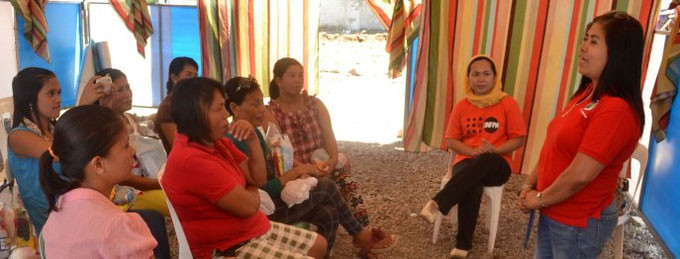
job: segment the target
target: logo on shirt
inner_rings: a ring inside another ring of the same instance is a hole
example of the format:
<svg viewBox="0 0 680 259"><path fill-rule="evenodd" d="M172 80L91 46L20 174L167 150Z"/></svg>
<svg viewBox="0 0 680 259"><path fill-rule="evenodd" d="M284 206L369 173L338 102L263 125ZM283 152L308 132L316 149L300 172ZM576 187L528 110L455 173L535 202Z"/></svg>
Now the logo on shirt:
<svg viewBox="0 0 680 259"><path fill-rule="evenodd" d="M498 120L494 117L489 117L484 121L483 126L484 131L488 133L493 133L498 130L500 126Z"/></svg>

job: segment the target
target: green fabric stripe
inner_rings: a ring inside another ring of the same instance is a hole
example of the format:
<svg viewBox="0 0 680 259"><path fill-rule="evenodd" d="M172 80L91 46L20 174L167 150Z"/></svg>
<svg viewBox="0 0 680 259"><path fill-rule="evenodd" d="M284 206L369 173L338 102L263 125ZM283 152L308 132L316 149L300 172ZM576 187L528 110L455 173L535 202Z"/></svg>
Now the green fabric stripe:
<svg viewBox="0 0 680 259"><path fill-rule="evenodd" d="M618 0L616 6L616 10L622 11L626 12L628 8L629 4L629 0Z"/></svg>
<svg viewBox="0 0 680 259"><path fill-rule="evenodd" d="M489 0L486 4L486 8L484 12L484 16L487 18L483 20L483 25L482 38L480 42L482 46L480 54L491 54L487 52L487 48L491 48L487 44L488 39L491 35L488 34L490 26L494 25L490 24L494 19L495 15L491 13L491 6L495 3L491 3L493 2L493 0Z"/></svg>
<svg viewBox="0 0 680 259"><path fill-rule="evenodd" d="M585 0L582 4L581 18L579 22L579 27L577 36L576 53L574 53L575 57L575 61L572 65L573 69L571 74L570 79L572 83L569 87L567 92L565 100L569 100L574 92L576 91L581 81L576 79L579 77L578 68L578 63L579 54L578 52L582 43L582 40L585 33L586 26L589 21L589 14L591 14L594 8L595 0ZM559 108L562 104L557 104Z"/></svg>
<svg viewBox="0 0 680 259"><path fill-rule="evenodd" d="M423 141L426 143L431 144L433 136L434 120L435 115L434 112L437 98L436 97L437 88L439 85L437 79L437 71L439 60L439 53L440 49L439 42L439 29L441 20L440 1L432 1L431 10L430 42L428 67L427 77L428 76L427 92L423 132ZM457 14L449 14L454 16Z"/></svg>
<svg viewBox="0 0 680 259"><path fill-rule="evenodd" d="M521 0L516 3L513 20L511 21L512 31L511 38L511 42L507 49L510 53L507 64L506 71L506 82L504 82L504 91L510 94L514 93L517 77L517 65L519 61L520 50L522 46L522 36L525 17L527 11L526 8L526 1ZM529 40L533 40L532 36Z"/></svg>

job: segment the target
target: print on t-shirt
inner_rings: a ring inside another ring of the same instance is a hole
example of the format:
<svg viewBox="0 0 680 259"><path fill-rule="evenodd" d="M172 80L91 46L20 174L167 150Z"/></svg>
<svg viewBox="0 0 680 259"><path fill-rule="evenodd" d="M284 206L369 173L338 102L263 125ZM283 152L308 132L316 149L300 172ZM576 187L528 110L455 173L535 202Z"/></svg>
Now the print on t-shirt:
<svg viewBox="0 0 680 259"><path fill-rule="evenodd" d="M484 131L488 133L493 133L500 128L499 120L494 117L489 117L484 121L483 125Z"/></svg>

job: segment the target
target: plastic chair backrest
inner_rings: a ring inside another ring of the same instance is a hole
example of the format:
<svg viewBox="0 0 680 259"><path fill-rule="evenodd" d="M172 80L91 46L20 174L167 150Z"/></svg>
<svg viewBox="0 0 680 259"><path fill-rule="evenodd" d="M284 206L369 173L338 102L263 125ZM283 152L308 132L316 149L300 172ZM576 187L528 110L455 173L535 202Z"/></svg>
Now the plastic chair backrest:
<svg viewBox="0 0 680 259"><path fill-rule="evenodd" d="M179 259L192 259L193 257L184 232L179 219L169 199L166 198L166 200L170 214L173 224L177 239L179 248ZM158 179L160 183L164 174L166 164L163 164L158 174ZM163 188L162 183L160 188Z"/></svg>

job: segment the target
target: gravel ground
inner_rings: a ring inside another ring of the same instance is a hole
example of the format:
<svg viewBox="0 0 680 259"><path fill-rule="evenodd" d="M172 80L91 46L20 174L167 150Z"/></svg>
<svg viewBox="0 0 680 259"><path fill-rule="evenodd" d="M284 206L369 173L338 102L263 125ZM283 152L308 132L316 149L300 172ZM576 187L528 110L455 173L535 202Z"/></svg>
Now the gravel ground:
<svg viewBox="0 0 680 259"><path fill-rule="evenodd" d="M441 227L438 244L432 244L433 225L418 217L414 217L430 197L435 194L446 169L448 153L437 150L424 153L410 153L401 151L398 133L403 124L404 90L404 78L387 79L387 69L388 55L384 52L386 34L364 34L344 35L320 33L319 64L320 75L319 98L324 101L330 112L340 151L348 155L352 163L353 175L358 182L368 206L372 223L400 236L399 247L380 258L445 258L454 245L454 234L457 228L445 221ZM493 255L487 253L488 232L482 228L486 206L483 201L470 258L533 258L536 231L534 228L529 249L522 249L528 218L516 208L517 199L515 194L521 186L524 175L513 175L505 187L502 200L501 216ZM645 227L630 222L626 224L626 233L623 258L667 258ZM351 249L351 237L341 229L331 258L356 258ZM173 230L168 219L172 251L176 259L177 248ZM601 258L613 258L613 245L611 241L603 252Z"/></svg>

